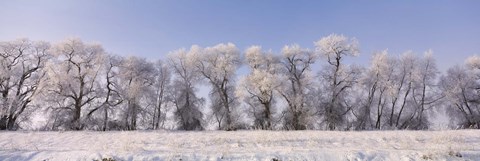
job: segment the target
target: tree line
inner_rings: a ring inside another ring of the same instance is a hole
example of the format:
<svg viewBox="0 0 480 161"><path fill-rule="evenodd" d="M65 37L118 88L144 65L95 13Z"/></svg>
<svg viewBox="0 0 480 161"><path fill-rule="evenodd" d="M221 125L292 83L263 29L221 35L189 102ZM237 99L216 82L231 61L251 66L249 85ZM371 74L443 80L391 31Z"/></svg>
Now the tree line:
<svg viewBox="0 0 480 161"><path fill-rule="evenodd" d="M75 38L52 44L48 42L23 39L0 42L0 130L30 129L29 125L36 123L34 116L41 115L44 120L38 130L125 130L174 128L180 130L203 130L209 126L222 130L254 129L275 130L363 130L406 129L421 130L430 129L439 109L447 109L451 128L480 128L480 57L474 56L467 59L463 65L457 65L448 69L445 74L440 74L431 49L422 55L409 51L399 55L392 55L386 50L374 52L368 67L345 63L346 58L359 56L359 45L356 39L335 34L331 34L314 42L314 50L303 48L296 44L284 46L278 54L258 46L251 46L241 52L233 43L223 43L209 47L192 46L188 49L183 48L170 52L165 60L153 61L134 56L125 57L107 53L101 44L87 43ZM201 86L209 87L208 98L202 98L198 93ZM168 121L175 122L170 126L166 125Z"/></svg>

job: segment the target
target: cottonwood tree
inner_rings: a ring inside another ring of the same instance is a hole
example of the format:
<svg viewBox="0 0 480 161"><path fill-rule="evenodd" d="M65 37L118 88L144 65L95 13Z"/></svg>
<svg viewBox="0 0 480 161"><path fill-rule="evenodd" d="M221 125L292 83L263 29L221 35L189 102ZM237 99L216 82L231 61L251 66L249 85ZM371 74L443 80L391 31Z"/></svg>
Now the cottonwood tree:
<svg viewBox="0 0 480 161"><path fill-rule="evenodd" d="M389 120L388 123L388 127L393 128L402 128L402 119L406 119L403 114L407 109L412 107L410 99L415 82L415 73L417 69L418 58L414 55L412 51L407 51L400 56L400 58L396 59L397 63L396 62L397 68L393 71L394 75L393 78L389 85L390 87L388 94L390 102L389 110L388 115Z"/></svg>
<svg viewBox="0 0 480 161"><path fill-rule="evenodd" d="M105 60L104 68L100 76L100 80L102 80L101 87L97 91L101 98L99 98L99 103L100 105L92 109L88 112L87 116L90 120L96 113L99 121L94 121L98 119L96 119L92 122L90 126L100 126L101 131L105 131L108 129L115 128L119 127L110 127L109 123L112 116L111 116L114 112L114 108L119 106L123 101L121 93L119 77L119 66L120 68L122 58L118 56L112 55L108 55Z"/></svg>
<svg viewBox="0 0 480 161"><path fill-rule="evenodd" d="M33 42L27 39L18 39L18 40L7 42L0 42L0 121L0 130L4 129L13 130L19 128L18 123L18 119L24 114L27 108L31 108L33 99L37 94L40 89L39 85L44 77L44 68L46 61L51 56L49 52L50 47L49 43L40 41L36 42Z"/></svg>
<svg viewBox="0 0 480 161"><path fill-rule="evenodd" d="M255 120L254 123L255 128L270 130L274 127L273 123L275 122L273 115L275 111L274 106L275 101L274 98L274 91L280 86L281 82L279 75L280 61L278 57L269 52L262 51L261 46L252 46L245 50L245 53L247 64L250 69L250 73L242 79L239 85L237 95L243 99L248 104L252 107Z"/></svg>
<svg viewBox="0 0 480 161"><path fill-rule="evenodd" d="M84 124L82 118L86 110L97 107L93 102L96 102L99 97L98 91L99 85L99 72L103 69L105 53L103 47L99 44L85 44L79 39L68 39L55 45L53 52L56 58L51 61L47 68L48 72L48 81L46 81L48 88L48 94L47 99L50 103L50 108L53 112L52 118L53 120L52 128L55 129L61 128L75 130L80 130L84 128Z"/></svg>
<svg viewBox="0 0 480 161"><path fill-rule="evenodd" d="M475 80L472 75L468 74L466 68L458 65L447 70L447 74L441 77L440 83L440 87L445 95L448 103L447 108L447 112L451 118L456 120L459 126L463 128L479 128L478 125L479 116L478 111L478 106L475 100L479 99L476 93L475 88Z"/></svg>
<svg viewBox="0 0 480 161"><path fill-rule="evenodd" d="M198 60L198 56L202 51L201 47L193 45L188 51L185 49L181 49L174 51L169 54L169 63L174 75L173 88L176 90L172 92L174 106L176 107L175 116L178 125L178 129L183 130L203 130L203 113L201 112L201 108L204 104L204 100L196 95L196 86L201 79L200 74L197 70L195 64Z"/></svg>
<svg viewBox="0 0 480 161"><path fill-rule="evenodd" d="M480 128L480 106L479 102L480 98L478 94L479 85L477 81L479 77L478 73L480 58L477 56L473 56L468 58L466 62L466 67L458 65L448 69L446 75L442 76L439 84L442 91L445 96L446 102L448 103L447 108L447 112L451 118L456 120L458 124L461 128Z"/></svg>
<svg viewBox="0 0 480 161"><path fill-rule="evenodd" d="M239 50L235 45L231 43L221 44L211 47L205 48L197 61L196 66L203 77L207 79L212 89L210 92L212 112L218 124L218 129L227 130L232 130L236 129L236 122L238 122L238 116L235 112L238 102L235 96L235 75L237 70L241 65L241 59Z"/></svg>
<svg viewBox="0 0 480 161"><path fill-rule="evenodd" d="M436 63L431 55L431 51L426 51L424 58L419 58L410 51L406 52L399 57L401 58L389 56L386 50L374 55L372 60L372 64L363 77L361 83L363 90L367 93L363 101L363 105L357 113L353 112L358 118L357 123L360 129L365 129L368 121L375 122L374 128L381 129L385 127L401 129L425 129L428 125L425 110L430 109L441 97L437 91L435 79L438 72L436 67ZM375 115L375 119L370 119L371 114ZM390 103L386 104L387 100Z"/></svg>
<svg viewBox="0 0 480 161"><path fill-rule="evenodd" d="M119 76L121 80L121 92L123 97L124 105L124 110L121 118L124 122L126 130L136 130L139 125L144 125L145 122L150 123L148 120L149 105L148 101L148 97L153 94L153 86L155 82L155 75L156 71L153 63L149 62L144 58L141 58L133 56L129 56L121 62L121 66L119 71L120 75Z"/></svg>
<svg viewBox="0 0 480 161"><path fill-rule="evenodd" d="M435 59L433 57L433 51L429 50L425 52L424 57L419 60L414 75L414 80L415 82L412 89L412 98L413 113L405 119L405 121L401 124L400 128L405 129L405 128L416 129L427 129L429 124L428 119L426 114L426 110L428 110L435 106L438 106L437 102L442 98L437 88L437 82L436 82L438 71Z"/></svg>
<svg viewBox="0 0 480 161"><path fill-rule="evenodd" d="M356 68L343 64L344 58L348 56L359 56L358 42L353 38L348 38L342 35L332 34L315 42L316 52L327 62L320 74L323 84L323 89L327 94L322 98L323 102L318 112L323 116L323 120L328 130L335 130L345 123L347 114L351 107L348 101L349 94L348 92L356 82L360 72Z"/></svg>
<svg viewBox="0 0 480 161"><path fill-rule="evenodd" d="M101 104L88 112L87 116L92 119L89 125L95 127L97 124L102 123L101 128L104 131L108 129L123 130L137 130L139 127L144 128L158 129L165 118L165 111L162 111L165 106L166 98L166 88L168 88L170 77L170 73L166 65L162 61L150 62L143 58L132 56L126 58L115 56L110 56L106 59L105 69L101 75L103 79L102 80L101 88L97 92L101 98L97 104ZM104 115L100 120L100 114Z"/></svg>
<svg viewBox="0 0 480 161"><path fill-rule="evenodd" d="M310 50L301 48L298 44L283 46L282 52L283 54L281 62L283 66L282 74L288 81L283 83L278 89L278 92L287 103L288 107L285 111L284 123L285 129L294 130L305 130L311 124L311 117L313 110L311 105L306 100L313 84L313 76L311 67L315 62L318 56Z"/></svg>
<svg viewBox="0 0 480 161"><path fill-rule="evenodd" d="M154 81L153 88L154 90L152 95L150 95L151 102L151 106L155 107L154 108L153 112L152 127L154 129L158 129L164 126L164 123L166 119L166 115L168 103L170 98L168 98L168 93L172 91L167 89L171 88L171 82L172 74L167 64L160 60L159 60L155 62L154 67L155 71L154 76Z"/></svg>
<svg viewBox="0 0 480 161"><path fill-rule="evenodd" d="M205 100L196 95L197 86L205 81L211 88L210 94L213 119L217 121L218 128L224 130L234 130L240 127L241 115L239 105L250 105L254 121L254 128L263 129L276 129L279 122L283 122L283 128L289 130L300 130L314 128L333 130L354 128L358 130L381 129L429 129L430 109L440 106L447 107L448 114L463 128L480 128L480 57L476 56L468 58L465 65L452 67L437 81L438 69L430 50L426 52L424 57L416 56L411 50L399 56L390 56L386 50L373 54L370 66L364 69L345 64L345 58L359 55L357 40L340 35L332 34L315 42L315 52L296 45L286 45L282 50L282 56L277 56L257 46L249 47L245 52L246 63L250 69L249 73L236 84L236 73L242 64L241 55L236 46L230 43L217 45L203 49L193 45L189 50L181 49L170 53L167 62L151 61L137 57L121 57L106 54L101 45L85 43L78 39L68 39L51 47L47 42L38 42L22 39L0 43L0 129L14 130L23 127L36 108L46 108L48 120L45 129L80 130L84 129L103 130L163 129L168 111L174 108L174 116L179 130L203 130L205 125L202 110ZM320 80L314 80L312 68L318 56L324 59L324 65L318 76Z"/></svg>
<svg viewBox="0 0 480 161"><path fill-rule="evenodd" d="M395 66L396 60L389 55L387 50L383 50L374 54L372 58L370 67L364 72L362 77L359 82L360 89L366 94L364 95L360 95L361 104L359 110L352 110L353 114L357 117L356 125L357 130L361 130L374 128L377 129L381 129L383 124L388 118L385 117L385 108L388 100L387 93L391 82L393 78L393 73Z"/></svg>

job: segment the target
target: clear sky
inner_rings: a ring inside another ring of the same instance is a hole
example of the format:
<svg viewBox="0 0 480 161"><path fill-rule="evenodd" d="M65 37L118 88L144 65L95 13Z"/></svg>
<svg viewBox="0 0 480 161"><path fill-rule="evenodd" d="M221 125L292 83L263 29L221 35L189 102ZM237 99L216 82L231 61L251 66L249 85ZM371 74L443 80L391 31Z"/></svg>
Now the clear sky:
<svg viewBox="0 0 480 161"><path fill-rule="evenodd" d="M182 47L189 47L193 44L208 46L223 42L233 42L242 50L251 45L258 45L278 51L286 44L297 43L303 47L313 48L313 42L331 33L343 34L350 37L356 37L360 42L361 56L351 60L358 64L367 64L372 52L388 48L391 53L396 54L409 50L419 53L432 48L441 70L456 64L463 63L465 58L474 54L480 54L480 1L446 1L442 0L422 1L310 1L228 0L192 1L176 0L115 1L99 0L80 0L76 1L62 0L28 1L24 0L14 1L0 0L0 41L12 40L20 37L57 42L68 37L78 37L88 42L92 41L101 42L109 52L122 55L136 55L149 58L164 58L168 52Z"/></svg>

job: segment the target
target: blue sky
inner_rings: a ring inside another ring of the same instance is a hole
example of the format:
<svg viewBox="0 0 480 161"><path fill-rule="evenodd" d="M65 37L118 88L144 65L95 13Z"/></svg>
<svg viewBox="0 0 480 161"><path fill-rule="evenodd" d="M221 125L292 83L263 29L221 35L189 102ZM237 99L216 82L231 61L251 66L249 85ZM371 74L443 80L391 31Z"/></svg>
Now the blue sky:
<svg viewBox="0 0 480 161"><path fill-rule="evenodd" d="M12 1L0 0L0 41L12 40L20 37L57 42L68 37L78 37L88 42L92 41L101 42L109 52L121 55L136 55L153 59L164 58L170 51L195 44L209 46L224 42L233 42L242 50L251 45L260 45L278 52L284 45L295 43L307 48L313 48L313 42L331 33L343 34L350 37L355 37L360 41L361 53L360 57L348 60L354 63L367 64L373 52L388 48L391 53L396 54L409 50L420 53L432 48L441 70L453 65L463 63L466 57L480 52L480 1L446 1L442 0L430 1L292 1L245 0L231 1L212 0L208 1L193 0L189 1L155 1L151 0L141 1L109 1L105 0L53 1Z"/></svg>

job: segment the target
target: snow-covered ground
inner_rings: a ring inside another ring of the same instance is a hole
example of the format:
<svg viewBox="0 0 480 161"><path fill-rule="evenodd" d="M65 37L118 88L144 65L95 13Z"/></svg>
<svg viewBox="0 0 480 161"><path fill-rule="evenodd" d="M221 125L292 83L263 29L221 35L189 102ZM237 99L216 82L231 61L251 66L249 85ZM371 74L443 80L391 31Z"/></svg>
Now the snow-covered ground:
<svg viewBox="0 0 480 161"><path fill-rule="evenodd" d="M117 160L288 160L422 160L480 160L480 130L461 130L459 131L377 131L355 132L305 131L237 131L233 132L215 131L194 132L172 131L141 131L119 132L0 132L0 160L100 160L104 158L111 158Z"/></svg>

